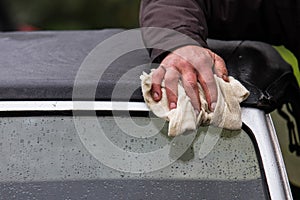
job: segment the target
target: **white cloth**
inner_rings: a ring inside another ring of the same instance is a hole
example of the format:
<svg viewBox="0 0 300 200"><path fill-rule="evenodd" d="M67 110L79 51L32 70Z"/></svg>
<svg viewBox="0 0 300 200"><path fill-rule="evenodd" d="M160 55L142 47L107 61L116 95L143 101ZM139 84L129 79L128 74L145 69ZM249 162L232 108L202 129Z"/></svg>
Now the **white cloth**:
<svg viewBox="0 0 300 200"><path fill-rule="evenodd" d="M190 101L190 99L186 94L181 82L178 83L178 95L177 108L170 110L168 106L164 81L162 83L162 99L158 102L154 101L151 96L152 71L150 74L144 72L140 77L141 81L143 96L146 103L152 112L157 116L165 119L169 121L168 134L170 136L176 136L181 134L188 130L196 130L198 126L203 126L211 124L211 125L231 130L240 130L242 125L240 103L249 96L249 91L238 81L232 77L229 77L229 81L228 83L215 75L215 78L217 86L218 96L214 112L209 111L208 104L205 98L202 87L198 83L201 103L201 110L198 115L195 111Z"/></svg>

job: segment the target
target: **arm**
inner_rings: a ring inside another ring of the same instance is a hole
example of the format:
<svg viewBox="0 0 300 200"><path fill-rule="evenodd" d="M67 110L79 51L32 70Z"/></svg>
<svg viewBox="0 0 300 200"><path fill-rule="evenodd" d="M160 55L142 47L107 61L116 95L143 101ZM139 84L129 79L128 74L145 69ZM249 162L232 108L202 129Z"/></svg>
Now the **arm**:
<svg viewBox="0 0 300 200"><path fill-rule="evenodd" d="M178 40L176 36L149 31L144 32L143 36L146 44L159 43L166 46L172 53L157 49L153 49L150 53L154 62L161 62L160 66L156 69L153 75L152 94L154 100L159 101L161 98L161 83L164 78L165 80L167 95L170 109L176 108L177 98L177 88L178 80L181 79L187 95L191 98L191 102L195 109L200 111L201 103L199 98L197 82L200 82L205 94L211 110L213 110L214 104L217 100L217 93L216 84L213 77L213 72L227 81L227 71L223 59L206 48L207 29L204 2L200 1L192 0L144 0L141 5L140 20L141 26L146 27L161 27L175 30L185 34L195 40L195 43L185 40Z"/></svg>
<svg viewBox="0 0 300 200"><path fill-rule="evenodd" d="M206 17L202 9L199 4L196 0L141 0L140 17L140 27L158 27L172 29L184 34L190 37L197 42L198 46L207 47L206 41L207 37L207 32ZM155 41L154 41L153 36L159 35L159 33L147 33L143 35L146 43L151 44L152 42L159 43L166 43L167 46L171 46L174 48L191 44L189 43L184 43L187 41L180 41L171 38L173 37L169 35L164 35ZM163 60L159 57L162 51L155 49L150 52L152 60L160 62ZM175 43L170 45L170 42L174 42Z"/></svg>

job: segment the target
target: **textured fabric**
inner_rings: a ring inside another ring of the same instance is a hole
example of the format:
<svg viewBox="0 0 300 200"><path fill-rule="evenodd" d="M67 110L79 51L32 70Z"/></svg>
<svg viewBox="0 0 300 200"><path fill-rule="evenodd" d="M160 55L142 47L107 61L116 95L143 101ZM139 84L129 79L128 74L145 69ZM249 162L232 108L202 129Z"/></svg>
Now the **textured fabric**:
<svg viewBox="0 0 300 200"><path fill-rule="evenodd" d="M242 125L240 103L247 98L249 94L248 90L232 77L229 77L229 83L225 82L220 77L215 76L218 92L218 98L214 112L209 111L207 102L200 84L199 85L199 92L201 103L201 110L198 115L195 111L190 101L185 92L181 82L178 85L178 95L177 108L169 111L165 88L164 87L164 81L162 84L162 99L158 102L154 101L151 96L151 88L152 72L149 74L144 73L140 77L142 81L142 90L145 101L154 114L169 121L168 136L176 136L181 134L188 130L195 130L198 126L205 125L209 125L209 124L231 130L236 130L240 129Z"/></svg>

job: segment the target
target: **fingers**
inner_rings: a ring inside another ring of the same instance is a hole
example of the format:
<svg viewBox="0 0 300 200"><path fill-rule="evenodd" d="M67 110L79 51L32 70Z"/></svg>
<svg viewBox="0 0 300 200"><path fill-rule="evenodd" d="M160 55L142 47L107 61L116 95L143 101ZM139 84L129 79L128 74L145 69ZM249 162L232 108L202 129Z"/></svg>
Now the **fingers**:
<svg viewBox="0 0 300 200"><path fill-rule="evenodd" d="M224 81L229 82L228 76L228 72L226 66L226 65L223 59L219 56L214 53L213 52L214 62L214 67L213 69L215 74L219 77L223 79Z"/></svg>
<svg viewBox="0 0 300 200"><path fill-rule="evenodd" d="M176 69L172 68L168 68L166 71L165 76L165 81L166 93L170 109L174 109L177 107L178 91L178 82L180 74L179 73Z"/></svg>
<svg viewBox="0 0 300 200"><path fill-rule="evenodd" d="M166 71L161 64L153 73L152 77L152 81L151 92L152 98L156 101L160 101L162 97L161 84L163 79L165 79L166 95L168 100L169 108L174 110L177 106L178 92L178 82L180 74L177 70L169 67L168 67Z"/></svg>
<svg viewBox="0 0 300 200"><path fill-rule="evenodd" d="M182 74L182 80L183 86L186 92L187 96L189 96L191 100L192 106L198 111L200 111L201 106L200 102L199 91L197 83L197 76L195 71L194 70L190 70L190 71L183 73Z"/></svg>
<svg viewBox="0 0 300 200"><path fill-rule="evenodd" d="M215 107L217 100L217 88L215 80L211 69L207 68L209 70L202 70L201 73L198 74L198 79L203 89L208 105L210 110L213 111Z"/></svg>
<svg viewBox="0 0 300 200"><path fill-rule="evenodd" d="M160 101L162 97L161 84L164 78L165 81L166 93L169 108L173 109L177 107L178 91L178 81L181 77L186 94L190 97L192 105L196 110L200 111L201 105L198 88L197 81L199 81L204 92L210 110L213 111L217 100L217 86L214 77L214 72L219 77L228 82L228 72L224 60L216 54L208 49L196 46L185 46L178 49L171 53L163 60L162 65L153 72L151 92L152 98L156 101Z"/></svg>
<svg viewBox="0 0 300 200"><path fill-rule="evenodd" d="M161 84L163 79L165 75L165 69L161 66L159 66L153 73L152 80L151 93L152 97L156 102L160 101L162 97Z"/></svg>

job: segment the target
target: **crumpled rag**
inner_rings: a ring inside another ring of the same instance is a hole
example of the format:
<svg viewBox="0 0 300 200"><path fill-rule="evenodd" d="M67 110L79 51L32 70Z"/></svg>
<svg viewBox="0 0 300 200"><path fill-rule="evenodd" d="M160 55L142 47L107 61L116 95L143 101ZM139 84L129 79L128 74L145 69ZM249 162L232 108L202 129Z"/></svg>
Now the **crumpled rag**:
<svg viewBox="0 0 300 200"><path fill-rule="evenodd" d="M201 108L200 112L196 112L193 107L189 98L186 94L181 81L178 84L178 94L177 109L169 110L164 81L162 83L162 99L158 102L154 101L151 96L152 70L150 74L144 72L140 77L143 96L146 103L149 108L155 115L168 121L169 121L168 134L170 136L177 136L189 130L195 130L200 126L212 125L218 127L230 130L240 130L242 125L240 103L246 99L249 95L249 91L237 80L230 76L229 77L229 82L226 82L222 79L214 75L217 86L218 97L215 108L213 112L210 111L202 88L198 82L199 93L201 102Z"/></svg>

